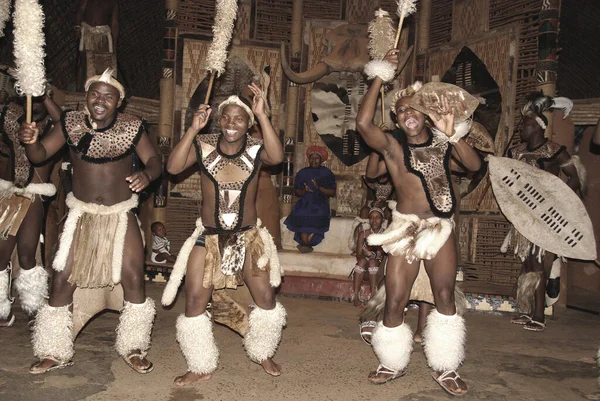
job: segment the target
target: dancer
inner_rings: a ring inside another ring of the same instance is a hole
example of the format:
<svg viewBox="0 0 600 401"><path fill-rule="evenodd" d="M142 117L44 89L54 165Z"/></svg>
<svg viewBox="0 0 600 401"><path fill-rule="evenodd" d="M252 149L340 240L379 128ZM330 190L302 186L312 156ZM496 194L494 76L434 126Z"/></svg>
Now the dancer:
<svg viewBox="0 0 600 401"><path fill-rule="evenodd" d="M75 289L113 286L122 283L125 301L117 330L116 350L126 363L138 373L149 373L154 366L146 358L155 313L154 300L145 297L144 280L144 252L141 233L136 216L131 211L138 206L138 193L161 174L160 160L139 118L116 112L126 94L124 88L112 75L112 71L108 69L101 75L92 77L86 81L86 111L69 111L64 113L60 123L41 139L36 124L22 124L20 139L25 145L27 156L32 163L43 163L67 144L73 168L73 192L69 193L66 200L69 212L60 237L59 247L53 262L54 273L49 302L38 311L33 332L33 353L41 360L30 367L30 373L37 374L71 365L74 356L71 306ZM145 166L145 170L132 173L132 155L134 151Z"/></svg>
<svg viewBox="0 0 600 401"><path fill-rule="evenodd" d="M48 294L48 274L43 265L35 259L45 214L42 196L49 197L55 195L56 189L49 181L53 163L35 167L31 165L18 138L20 126L25 117L24 98L19 98L6 102L0 114L0 126L8 153L7 157L10 164L0 183L0 327L9 327L15 322L15 317L11 312L10 287L12 268L10 260L15 246L17 246L19 264L21 269L19 276L15 281L15 286L20 298L22 308L29 316L33 316L42 305ZM32 118L42 136L52 128L54 121L60 121L61 110L48 96L33 98L32 107Z"/></svg>
<svg viewBox="0 0 600 401"><path fill-rule="evenodd" d="M572 107L572 102L566 98L553 98L544 96L541 92L536 92L529 95L528 101L522 109L522 125L520 136L523 142L508 151L508 156L557 175L562 171L567 176L567 185L576 193L582 195L585 191L585 169L577 156L571 157L564 147L544 137L544 132L548 122L543 113L554 108L565 109L565 117ZM506 252L509 248L513 249L515 254L523 263L523 268L518 280L517 297L517 302L519 309L523 314L512 319L511 323L523 325L524 329L531 331L542 331L546 328L544 312L546 304L550 305L558 299L560 287L560 278L561 260L560 255L554 257L549 277L548 278L544 269L545 250L533 244L522 235L512 226L501 248L502 252Z"/></svg>
<svg viewBox="0 0 600 401"><path fill-rule="evenodd" d="M260 364L269 375L280 376L281 367L272 360L278 346L286 319L286 310L275 298L274 289L281 283L281 269L272 237L257 218L256 199L260 164L275 165L283 161L283 148L265 112L265 105L259 85L253 84L249 86L254 95L251 109L238 96L231 96L219 105L218 116L221 134L197 135L205 127L212 111L208 105L201 105L194 115L192 124L171 154L167 167L170 174L178 174L197 162L200 168L203 193L201 217L196 221L196 229L181 249L162 299L163 305L172 304L185 273L186 299L185 314L180 315L177 321L177 338L188 365L188 371L175 379L175 385L181 386L197 381L210 379L218 364L218 351L213 334L211 318L205 310L214 289L234 288L245 283L249 289L255 304L249 316L249 329L243 340L246 351L251 360ZM254 139L248 133L256 118L261 126L263 140Z"/></svg>
<svg viewBox="0 0 600 401"><path fill-rule="evenodd" d="M404 321L404 308L408 302L410 290L418 272L420 260L424 260L425 266L431 282L436 308L429 316L425 333L425 352L430 366L435 371L434 378L449 394L458 395L466 393L467 387L456 371L464 359L464 343L467 335L464 319L456 313L454 298L457 259L452 217L455 205L450 175L449 159L454 156L463 166L474 171L481 167L481 160L475 151L461 138L468 132L454 133L454 109L450 108L447 96L443 93L437 106L439 113L430 114L436 129L426 127L425 115L411 107L412 96L419 90L417 86L410 87L394 95L393 108L400 131L385 133L373 123L378 94L383 83L382 76L388 81L393 79L398 65L398 50L390 50L379 68L365 68L373 80L359 110L356 128L368 145L383 156L394 185L398 200L390 225L384 234L370 236L369 245L380 245L389 254L385 287L387 294L383 319L373 331L372 346L380 362L379 368L368 377L371 382L381 384L405 374L413 343L412 332Z"/></svg>

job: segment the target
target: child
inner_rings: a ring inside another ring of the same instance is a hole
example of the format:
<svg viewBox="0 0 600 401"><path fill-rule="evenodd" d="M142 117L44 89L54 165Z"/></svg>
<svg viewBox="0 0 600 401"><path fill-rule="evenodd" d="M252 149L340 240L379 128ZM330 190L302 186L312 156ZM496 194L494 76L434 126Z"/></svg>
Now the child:
<svg viewBox="0 0 600 401"><path fill-rule="evenodd" d="M381 234L384 230L382 224L384 216L384 211L378 207L373 207L369 213L369 218L370 228L360 232L358 236L356 247L356 251L357 263L352 272L354 285L353 300L354 305L358 307L363 306L359 296L360 288L366 270L368 269L370 286L370 293L374 295L376 287L376 277L379 267L384 256L383 249L379 246L369 246L367 243L367 238L371 233Z"/></svg>
<svg viewBox="0 0 600 401"><path fill-rule="evenodd" d="M166 236L166 228L163 223L159 222L155 222L151 224L151 228L153 235L153 239L151 261L154 263L162 264L167 262L174 263L176 259L176 257L170 253L170 242Z"/></svg>

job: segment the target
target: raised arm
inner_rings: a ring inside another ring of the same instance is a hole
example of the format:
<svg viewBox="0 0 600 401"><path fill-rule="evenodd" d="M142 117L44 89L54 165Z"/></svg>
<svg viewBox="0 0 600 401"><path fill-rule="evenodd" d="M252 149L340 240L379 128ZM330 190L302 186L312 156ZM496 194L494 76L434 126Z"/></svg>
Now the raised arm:
<svg viewBox="0 0 600 401"><path fill-rule="evenodd" d="M252 105L252 110L260 126L262 132L264 147L260 155L261 162L270 166L282 163L283 159L283 148L281 142L270 121L265 111L264 98L261 96L262 92L260 88L257 84L253 83L248 86L254 95Z"/></svg>
<svg viewBox="0 0 600 401"><path fill-rule="evenodd" d="M23 143L28 159L34 164L41 164L50 158L60 150L66 143L65 137L62 132L62 123L59 119L50 132L44 136L40 141L39 136L39 130L36 126L35 122L29 123L22 123L19 133L19 140Z"/></svg>
<svg viewBox="0 0 600 401"><path fill-rule="evenodd" d="M125 178L130 183L129 188L135 192L139 192L146 188L149 184L160 176L162 169L161 160L155 148L152 144L146 132L143 132L141 137L136 146L136 153L145 167L143 171L138 171Z"/></svg>
<svg viewBox="0 0 600 401"><path fill-rule="evenodd" d="M212 110L209 105L201 104L193 116L192 125L191 125L172 151L167 162L167 171L173 175L179 174L188 168L196 162L195 147L194 149L193 143L197 135L207 124Z"/></svg>
<svg viewBox="0 0 600 401"><path fill-rule="evenodd" d="M62 111L61 109L50 97L46 96L43 102L46 109L48 113L52 119L55 124L59 122L60 122Z"/></svg>
<svg viewBox="0 0 600 401"><path fill-rule="evenodd" d="M387 173L387 168L385 162L381 157L379 153L373 151L369 156L368 160L367 165L365 176L368 179L374 179L386 173Z"/></svg>
<svg viewBox="0 0 600 401"><path fill-rule="evenodd" d="M470 171L477 171L482 167L481 159L476 151L462 138L457 140L453 140L454 130L454 112L449 106L447 98L442 94L440 107L441 111L439 115L432 112L429 116L437 129L445 134L453 144L452 155L460 164Z"/></svg>

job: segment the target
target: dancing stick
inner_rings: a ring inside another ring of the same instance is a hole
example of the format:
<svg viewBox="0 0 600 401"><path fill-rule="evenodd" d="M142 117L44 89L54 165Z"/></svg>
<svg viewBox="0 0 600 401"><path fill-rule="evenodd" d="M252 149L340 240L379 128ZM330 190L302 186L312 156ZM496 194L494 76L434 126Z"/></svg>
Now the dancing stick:
<svg viewBox="0 0 600 401"><path fill-rule="evenodd" d="M373 60L383 60L388 51L393 47L395 34L394 30L394 26L388 12L385 11L380 8L375 13L375 18L368 24L368 29L370 40L368 46L370 55ZM383 85L380 89L381 99L382 124L385 124L385 89Z"/></svg>
<svg viewBox="0 0 600 401"><path fill-rule="evenodd" d="M399 43L402 26L405 18L406 17L416 12L416 0L397 0L397 10L396 12L399 17L399 21L394 44L394 48L397 48Z"/></svg>
<svg viewBox="0 0 600 401"><path fill-rule="evenodd" d="M217 78L225 71L225 66L227 59L227 48L230 43L238 9L237 4L237 0L216 0L216 12L215 21L213 27L213 39L207 53L206 62L206 68L211 75L205 99L205 104L208 104L216 73Z"/></svg>
<svg viewBox="0 0 600 401"><path fill-rule="evenodd" d="M19 96L26 95L27 99L26 116L27 123L31 123L31 119L32 97L44 95L46 83L45 75L44 62L45 53L44 50L45 40L43 32L44 19L44 15L41 7L36 0L15 0L14 23L14 54L16 67L14 75L17 81L15 85L15 90Z"/></svg>

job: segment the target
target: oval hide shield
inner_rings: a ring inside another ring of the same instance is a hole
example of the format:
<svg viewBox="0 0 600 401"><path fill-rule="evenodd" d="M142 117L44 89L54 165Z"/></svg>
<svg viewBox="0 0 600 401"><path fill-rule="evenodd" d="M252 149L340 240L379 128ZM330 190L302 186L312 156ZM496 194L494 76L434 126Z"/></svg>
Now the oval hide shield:
<svg viewBox="0 0 600 401"><path fill-rule="evenodd" d="M561 179L543 170L510 158L489 156L489 171L494 195L504 215L523 236L539 247L560 256L585 260L596 260L596 244L592 224L583 202Z"/></svg>

